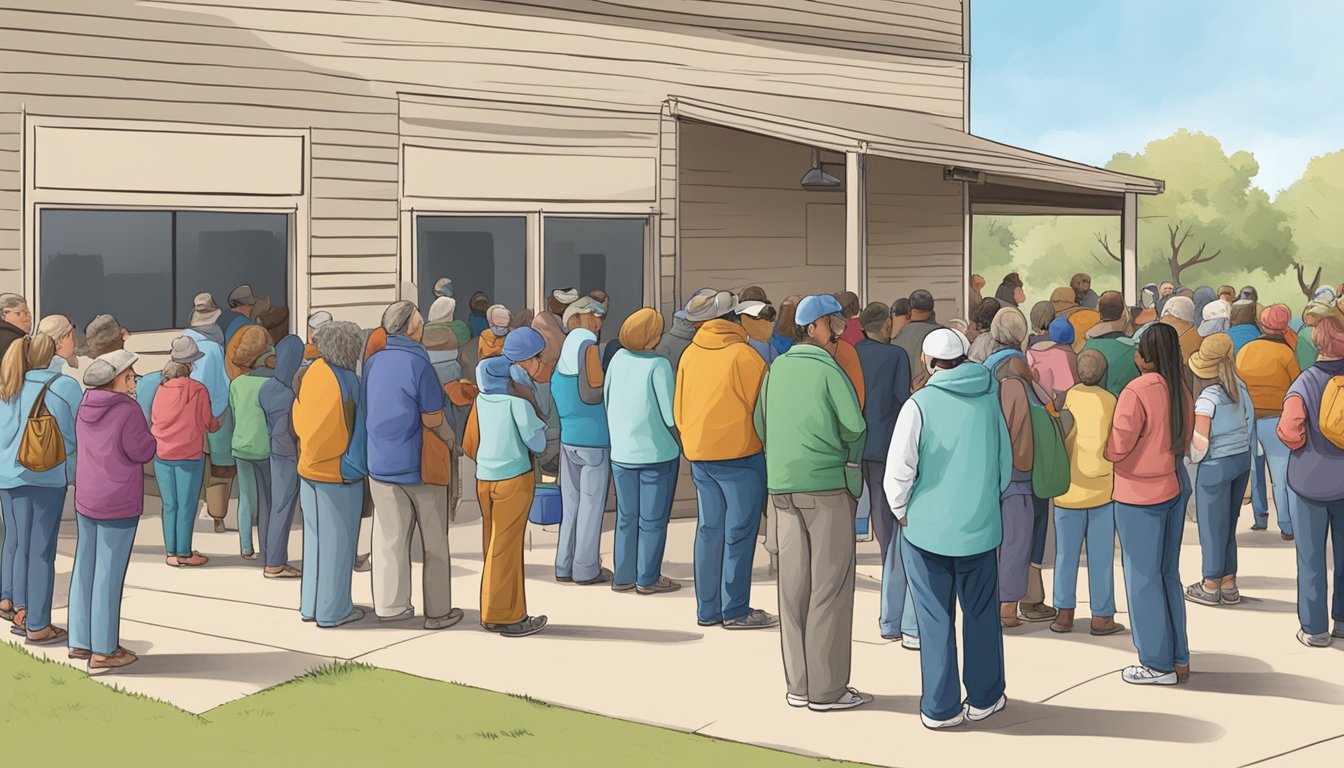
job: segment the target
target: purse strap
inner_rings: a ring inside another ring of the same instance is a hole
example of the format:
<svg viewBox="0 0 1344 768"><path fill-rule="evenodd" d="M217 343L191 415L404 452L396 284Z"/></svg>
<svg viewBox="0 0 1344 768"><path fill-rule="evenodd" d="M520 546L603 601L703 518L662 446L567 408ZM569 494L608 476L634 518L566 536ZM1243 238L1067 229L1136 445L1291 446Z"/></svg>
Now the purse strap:
<svg viewBox="0 0 1344 768"><path fill-rule="evenodd" d="M59 374L52 377L44 384L37 397L30 411L28 418L31 420L39 417L39 416L45 408L45 396L51 385L55 381Z"/></svg>

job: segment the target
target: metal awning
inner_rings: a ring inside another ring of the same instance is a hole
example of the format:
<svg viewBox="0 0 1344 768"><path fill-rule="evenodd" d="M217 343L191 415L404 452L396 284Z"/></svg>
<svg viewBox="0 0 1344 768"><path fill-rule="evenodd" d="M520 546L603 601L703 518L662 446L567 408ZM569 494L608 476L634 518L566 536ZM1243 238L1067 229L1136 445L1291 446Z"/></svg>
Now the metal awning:
<svg viewBox="0 0 1344 768"><path fill-rule="evenodd" d="M1159 195L1165 186L1161 180L1119 173L996 142L963 132L945 119L923 113L873 106L750 95L744 99L745 106L732 106L674 96L666 101L671 115L840 152L854 152L909 161L942 165L975 182L970 187L974 212L1040 212L1044 209L1119 215L1124 193Z"/></svg>

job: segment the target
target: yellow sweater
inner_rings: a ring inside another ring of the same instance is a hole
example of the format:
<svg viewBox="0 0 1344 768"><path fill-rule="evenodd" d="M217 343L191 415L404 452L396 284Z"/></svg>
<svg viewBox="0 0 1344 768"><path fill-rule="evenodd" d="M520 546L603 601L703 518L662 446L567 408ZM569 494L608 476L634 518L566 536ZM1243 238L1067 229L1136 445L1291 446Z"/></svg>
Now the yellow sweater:
<svg viewBox="0 0 1344 768"><path fill-rule="evenodd" d="M674 399L674 418L681 435L684 453L690 461L715 461L745 458L763 451L753 423L754 409L766 370L766 364L760 355L747 344L747 335L742 326L724 320L712 320L702 326L684 353L678 366Z"/></svg>
<svg viewBox="0 0 1344 768"><path fill-rule="evenodd" d="M1288 389L1301 373L1294 349L1282 340L1263 338L1248 342L1241 350L1236 359L1236 370L1251 396L1257 419L1281 416Z"/></svg>
<svg viewBox="0 0 1344 768"><path fill-rule="evenodd" d="M1066 446L1069 456L1071 482L1069 491L1055 499L1056 506L1067 509L1089 509L1111 503L1114 479L1113 465L1104 455L1117 402L1116 398L1103 388L1079 384L1067 391L1064 408L1073 416L1073 426L1066 438Z"/></svg>

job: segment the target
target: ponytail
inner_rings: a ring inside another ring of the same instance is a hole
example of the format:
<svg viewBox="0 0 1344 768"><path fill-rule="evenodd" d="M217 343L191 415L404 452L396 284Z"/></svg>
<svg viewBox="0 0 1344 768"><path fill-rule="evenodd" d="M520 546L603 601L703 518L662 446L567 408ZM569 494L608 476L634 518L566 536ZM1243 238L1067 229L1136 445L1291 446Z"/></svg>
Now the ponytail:
<svg viewBox="0 0 1344 768"><path fill-rule="evenodd" d="M27 358L29 353L30 337L24 337L11 343L0 360L0 400L7 402L15 398L21 390L27 370Z"/></svg>
<svg viewBox="0 0 1344 768"><path fill-rule="evenodd" d="M1186 387L1178 334L1174 328L1161 322L1147 328L1140 340L1138 351L1144 360L1156 367L1157 372L1167 384L1171 440L1170 449L1173 454L1179 455L1184 454L1187 448L1185 442L1186 420L1184 392Z"/></svg>

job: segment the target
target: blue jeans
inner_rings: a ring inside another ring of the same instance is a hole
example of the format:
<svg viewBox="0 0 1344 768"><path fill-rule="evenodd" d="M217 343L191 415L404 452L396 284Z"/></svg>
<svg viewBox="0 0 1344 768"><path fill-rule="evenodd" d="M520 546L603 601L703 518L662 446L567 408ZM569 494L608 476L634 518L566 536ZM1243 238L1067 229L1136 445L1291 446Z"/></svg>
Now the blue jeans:
<svg viewBox="0 0 1344 768"><path fill-rule="evenodd" d="M1054 512L1056 539L1056 552L1053 597L1053 605L1058 609L1075 609L1078 571L1082 549L1086 540L1090 609L1092 617L1113 617L1116 611L1113 568L1115 539L1115 510L1112 502L1097 507L1084 509L1068 509L1056 505Z"/></svg>
<svg viewBox="0 0 1344 768"><path fill-rule="evenodd" d="M1179 556L1185 518L1184 490L1179 496L1161 504L1144 506L1116 503L1115 517L1122 550L1122 561L1134 642L1142 665L1164 673L1172 672L1175 664L1189 664L1189 656L1184 591L1179 572Z"/></svg>
<svg viewBox="0 0 1344 768"><path fill-rule="evenodd" d="M926 552L904 539L902 549L907 567L921 634L920 658L922 679L921 713L932 719L946 720L956 716L962 709L961 686L965 685L967 702L975 708L989 708L999 701L1005 690L1004 659L998 595L998 575L996 550L960 558ZM960 601L964 622L962 631L964 674L959 681L956 635L956 608Z"/></svg>
<svg viewBox="0 0 1344 768"><path fill-rule="evenodd" d="M1044 499L1033 495L1032 500L1034 516L1033 521L1033 533L1030 563L1036 566L1042 566L1044 561L1050 520L1050 499Z"/></svg>
<svg viewBox="0 0 1344 768"><path fill-rule="evenodd" d="M1287 468L1290 451L1277 435L1278 417L1256 419L1256 438L1263 451L1263 455L1256 458L1254 466L1252 493L1252 507L1257 525L1267 525L1268 513L1266 486L1267 481L1272 482L1277 521L1281 532L1289 534L1293 533L1290 504L1295 500L1287 485ZM1268 479L1265 471L1268 467Z"/></svg>
<svg viewBox="0 0 1344 768"><path fill-rule="evenodd" d="M1234 576L1237 572L1236 526L1252 465L1251 452L1217 459L1206 459L1198 465L1195 494L1198 526L1202 556L1202 575L1206 581L1218 581L1227 576Z"/></svg>
<svg viewBox="0 0 1344 768"><path fill-rule="evenodd" d="M1329 631L1328 618L1331 617L1337 622L1344 622L1344 501L1320 502L1296 496L1293 512L1298 570L1297 584L1299 621L1302 629L1309 634L1321 634ZM1333 600L1329 617L1327 611L1327 537L1333 556Z"/></svg>
<svg viewBox="0 0 1344 768"><path fill-rule="evenodd" d="M610 449L572 446L561 444L561 472L562 518L560 526L555 565L557 578L572 578L576 581L586 581L597 577L601 571L600 541L610 473Z"/></svg>
<svg viewBox="0 0 1344 768"><path fill-rule="evenodd" d="M55 574L55 560L58 536L66 490L65 486L57 487L24 486L7 491L16 521L17 545L14 568L16 586L15 602L27 607L26 625L29 632L38 632L50 625Z"/></svg>
<svg viewBox="0 0 1344 768"><path fill-rule="evenodd" d="M253 536L254 522L259 526L257 542L264 550L266 535L266 526L271 499L270 487L271 483L269 458L257 460L235 457L237 469L239 503L238 508L238 525L241 553L250 555L254 553Z"/></svg>
<svg viewBox="0 0 1344 768"><path fill-rule="evenodd" d="M916 639L919 635L915 611L901 552L903 530L896 520L887 500L883 486L886 466L884 462L865 460L862 464L865 491L871 501L870 510L871 530L879 545L883 566L879 625L882 636L892 638L904 634Z"/></svg>
<svg viewBox="0 0 1344 768"><path fill-rule="evenodd" d="M697 488L698 520L694 548L694 566L698 621L705 625L738 620L750 613L751 574L761 513L766 496L766 468L763 452L742 459L692 462L692 478Z"/></svg>
<svg viewBox="0 0 1344 768"><path fill-rule="evenodd" d="M679 458L664 463L648 465L612 465L617 503L617 514L614 544L615 583L649 587L660 581L668 527L679 465Z"/></svg>
<svg viewBox="0 0 1344 768"><path fill-rule="evenodd" d="M3 526L4 532L2 549L0 547L0 600L8 600L15 601L15 580L14 566L18 547L18 528L13 515L13 502L9 490L0 490L0 507L3 513Z"/></svg>
<svg viewBox="0 0 1344 768"><path fill-rule="evenodd" d="M264 531L262 548L265 565L272 568L288 565L289 542L295 506L299 496L299 478L297 474L297 458L272 455L269 460L270 468L270 494L268 511L260 528Z"/></svg>
<svg viewBox="0 0 1344 768"><path fill-rule="evenodd" d="M363 504L363 482L331 483L302 479L300 497L303 519L304 541L304 558L301 582L301 615L305 620L316 621L319 626L330 626L346 618L355 610L351 594L352 571Z"/></svg>
<svg viewBox="0 0 1344 768"><path fill-rule="evenodd" d="M95 520L77 513L77 542L69 595L68 642L70 648L87 650L100 655L113 655L119 647L119 629L123 586L140 517L120 520Z"/></svg>
<svg viewBox="0 0 1344 768"><path fill-rule="evenodd" d="M154 472L162 503L162 522L166 554L188 557L193 554L193 538L194 524L200 498L204 467L204 459L168 461L156 458L154 462Z"/></svg>

